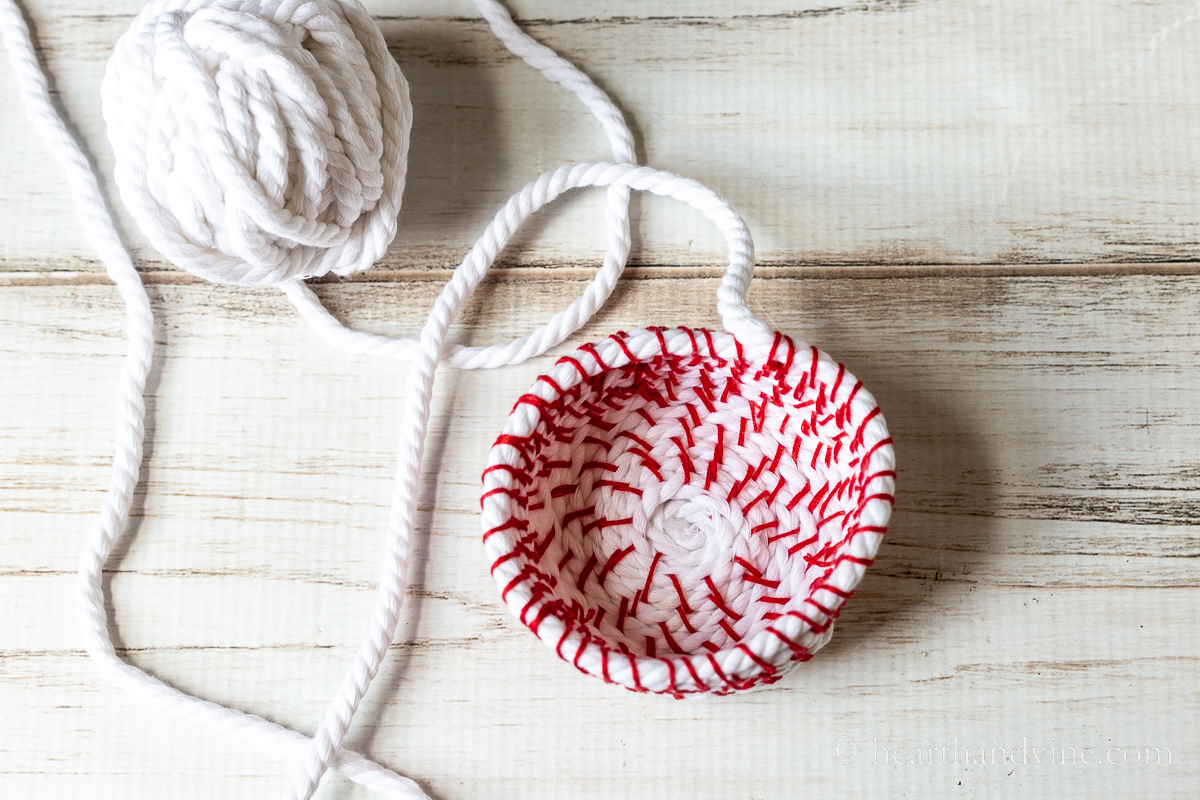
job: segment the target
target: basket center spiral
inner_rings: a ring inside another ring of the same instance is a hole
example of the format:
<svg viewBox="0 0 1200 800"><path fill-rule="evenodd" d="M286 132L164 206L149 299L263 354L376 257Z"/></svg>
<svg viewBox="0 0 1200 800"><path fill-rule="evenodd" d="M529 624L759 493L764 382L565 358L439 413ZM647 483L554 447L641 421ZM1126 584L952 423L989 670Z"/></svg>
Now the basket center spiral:
<svg viewBox="0 0 1200 800"><path fill-rule="evenodd" d="M873 416L854 404L862 386L839 367L781 337L764 363L747 361L733 338L676 328L668 338L656 330L647 355L631 351L632 340L619 335L567 358L517 403L514 419L525 405L537 418L526 435L501 435L496 447L516 456L484 473L500 472L508 484L484 492L504 506L507 520L485 532L485 541L498 534L513 545L493 563L493 572L504 571L503 593L521 590L520 619L536 632L547 617L560 619L565 631L629 659L708 656L748 643L786 615L800 617L813 631L827 631L836 612L818 599L859 528L859 520L879 475L862 432ZM573 650L559 644L560 655L570 660ZM803 656L795 645L788 656Z"/></svg>

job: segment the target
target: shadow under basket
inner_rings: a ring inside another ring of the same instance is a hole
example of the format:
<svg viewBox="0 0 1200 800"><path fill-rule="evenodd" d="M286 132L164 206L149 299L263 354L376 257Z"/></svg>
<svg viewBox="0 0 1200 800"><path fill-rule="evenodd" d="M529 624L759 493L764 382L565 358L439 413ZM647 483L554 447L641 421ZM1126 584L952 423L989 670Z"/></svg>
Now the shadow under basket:
<svg viewBox="0 0 1200 800"><path fill-rule="evenodd" d="M704 693L724 694L772 683L827 642L837 613L871 563L886 530L893 502L894 455L883 418L873 398L852 375L815 348L797 344L780 334L758 354L747 351L734 337L700 330L662 328L620 333L564 357L517 402L483 472L483 540L502 597L514 614L556 653L582 671L633 690L682 696Z"/></svg>

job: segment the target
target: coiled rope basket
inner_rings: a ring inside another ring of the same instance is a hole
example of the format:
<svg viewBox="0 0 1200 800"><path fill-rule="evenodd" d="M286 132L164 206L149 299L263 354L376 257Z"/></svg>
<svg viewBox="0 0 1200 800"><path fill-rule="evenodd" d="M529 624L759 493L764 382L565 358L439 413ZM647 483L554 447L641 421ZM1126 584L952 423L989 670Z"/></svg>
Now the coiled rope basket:
<svg viewBox="0 0 1200 800"><path fill-rule="evenodd" d="M878 407L859 381L822 353L778 334L764 359L750 359L736 338L703 330L653 328L617 334L565 357L518 400L484 470L483 521L485 544L502 597L515 615L562 658L586 673L639 692L724 694L772 683L827 642L839 609L871 563L886 530L895 476L892 448Z"/></svg>

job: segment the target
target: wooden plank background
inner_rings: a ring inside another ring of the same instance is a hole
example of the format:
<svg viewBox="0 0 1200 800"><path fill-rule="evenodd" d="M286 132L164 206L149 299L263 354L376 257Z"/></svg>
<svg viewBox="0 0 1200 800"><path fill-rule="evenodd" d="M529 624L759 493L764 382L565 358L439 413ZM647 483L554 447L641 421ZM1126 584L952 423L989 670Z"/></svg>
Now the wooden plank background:
<svg viewBox="0 0 1200 800"><path fill-rule="evenodd" d="M875 392L896 439L900 470L893 530L824 652L771 691L703 703L639 697L582 677L553 658L501 607L477 540L478 471L509 404L551 359L494 372L440 372L408 608L387 665L356 724L351 743L419 781L437 797L685 797L1119 795L1190 797L1200 782L1199 531L1200 251L1193 220L1200 219L1200 30L1195 2L874 2L522 0L509 6L536 36L583 65L629 113L647 161L709 182L748 219L764 265L750 294L762 316L844 360ZM157 359L149 393L149 447L132 530L108 570L120 641L129 659L183 688L311 732L362 635L379 568L405 367L344 357L320 344L277 292L213 287L172 270L121 217L155 300ZM256 797L281 792L293 765L266 752L159 716L101 681L79 646L72 592L76 557L107 480L116 374L124 346L123 310L75 223L64 182L21 114L6 61L0 65L0 792L5 797ZM362 280L318 287L337 315L364 330L411 335L459 257L506 196L545 168L607 155L598 129L572 99L508 56L466 2L371 3L415 94L414 146L400 236L385 261ZM478 343L519 336L579 292L602 251L601 196L582 194L551 208L521 237L455 328L455 340ZM718 325L713 306L721 243L693 212L656 199L638 200L635 266L608 306L573 342L644 324ZM31 0L27 7L61 100L105 175L112 171L96 95L107 53L140 4L135 0ZM878 749L942 747L1093 749L1093 759L1126 748L1170 748L1169 764L885 764ZM369 796L331 777L322 798Z"/></svg>

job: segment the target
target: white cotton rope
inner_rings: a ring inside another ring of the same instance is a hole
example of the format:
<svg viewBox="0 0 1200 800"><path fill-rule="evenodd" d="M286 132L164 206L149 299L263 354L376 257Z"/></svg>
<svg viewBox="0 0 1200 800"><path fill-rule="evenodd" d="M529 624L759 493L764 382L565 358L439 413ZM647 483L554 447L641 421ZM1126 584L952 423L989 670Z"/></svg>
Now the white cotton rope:
<svg viewBox="0 0 1200 800"><path fill-rule="evenodd" d="M110 638L101 580L103 568L125 526L143 455L145 382L152 362L153 321L147 294L115 227L87 157L54 107L22 13L13 0L0 0L0 27L30 119L67 176L84 230L126 302L130 344L118 386L116 452L107 497L87 543L78 575L86 649L109 678L175 715L303 757L288 797L310 798L328 767L390 798L426 798L418 784L342 746L349 725L394 636L405 586L415 499L435 369L441 360L467 369L517 363L556 346L593 315L612 291L629 252L628 194L633 188L676 197L700 209L724 231L731 245L730 263L717 303L728 330L755 346L766 347L772 334L744 303L753 263L749 234L736 214L714 193L693 181L634 164L633 138L618 108L581 71L520 31L495 0L475 0L494 32L511 51L578 96L603 125L618 164L578 164L549 172L514 195L484 232L442 292L418 340L392 339L347 330L330 315L301 280L330 273L347 275L367 268L383 254L394 235L404 182L411 111L406 84L379 31L357 0L308 0L304 2L156 2L144 10L118 44L103 83L104 112L117 161L115 175L123 200L151 242L179 266L216 283L279 286L324 338L352 352L411 360L380 599L368 637L312 739L257 716L193 697L120 660ZM448 326L521 222L565 190L608 185L608 250L601 269L582 296L526 338L481 348L445 347Z"/></svg>
<svg viewBox="0 0 1200 800"><path fill-rule="evenodd" d="M825 420L812 415L811 429L857 427L849 455L865 446L885 469L865 475L871 455L859 456L835 489L840 499L853 482L860 500L838 513L863 522L825 549L847 564L828 568L817 582L804 578L812 553L788 563L828 621L776 606L783 599L768 595L745 644L733 626L743 615L724 605L707 617L704 646L730 631L735 646L701 662L679 653L692 678L677 678L671 658L657 658L651 629L641 663L623 639L625 612L605 630L621 652L594 638L559 600L542 603L534 625L525 618L541 590L526 579L539 571L526 540L509 531L527 524L528 501L512 481L529 480L515 437L542 437L535 425L563 433L553 416L562 413L569 393L609 379L610 365L559 366L552 413L537 418L519 402L491 458L510 475L485 477L485 542L507 603L549 645L575 644L574 666L630 688L676 694L737 691L778 679L780 670L826 641L833 617L874 554L890 509L890 439L868 393L843 387L844 370L821 355L823 381L818 385L816 349L808 373L793 358L797 346L762 322L745 303L755 259L749 231L725 200L694 180L636 164L632 135L615 103L576 67L522 32L497 0L474 0L499 41L547 78L574 93L601 123L617 163L582 163L551 170L508 199L445 285L417 339L392 338L346 329L303 282L309 277L351 275L375 264L394 239L406 173L413 112L406 83L379 30L357 0L159 0L144 9L117 44L100 91L120 196L152 244L177 265L214 283L279 287L325 341L352 353L410 361L378 602L365 638L312 738L251 714L194 697L121 660L109 635L101 572L125 527L143 456L145 387L154 343L149 299L118 233L88 160L55 108L23 17L14 0L0 0L0 27L31 120L66 173L84 230L126 302L130 348L120 375L113 475L78 571L85 648L109 678L179 716L300 758L287 798L308 800L329 768L390 798L427 798L418 784L341 745L394 637L402 606L434 377L440 362L467 369L516 364L555 347L590 319L611 294L630 252L629 192L652 192L691 204L725 234L729 260L716 305L729 336L703 354L693 331L654 329L615 336L601 346L634 385L667 362L665 392L671 393L678 365L702 365L700 381L725 369L738 386L750 362L761 364L748 386L771 374L780 437L793 434L781 393L794 389L794 411L837 400L846 406ZM582 295L526 337L470 349L444 342L450 325L523 221L562 193L588 186L608 188L606 258ZM765 461L732 487L730 498L766 473L803 482L798 434L790 466ZM766 394L759 412L753 400L716 412L755 420L755 434L768 418ZM683 483L673 473L664 485L692 501L690 456L683 454ZM614 574L621 588L642 581L636 554ZM776 517L823 525L793 508L807 487ZM660 619L664 644L695 643ZM614 553L599 578L601 589L608 574L637 544ZM767 584L776 567L766 566L748 581ZM641 501L651 516L658 487ZM648 406L640 411L650 428L658 424ZM656 464L649 452L631 451L633 458ZM781 487L756 512L767 513ZM652 589L654 559L642 591ZM692 634L687 611L678 622ZM593 413L589 425L609 425ZM600 608L590 620L600 631ZM574 576L580 588L591 573ZM779 364L786 341L787 369Z"/></svg>

